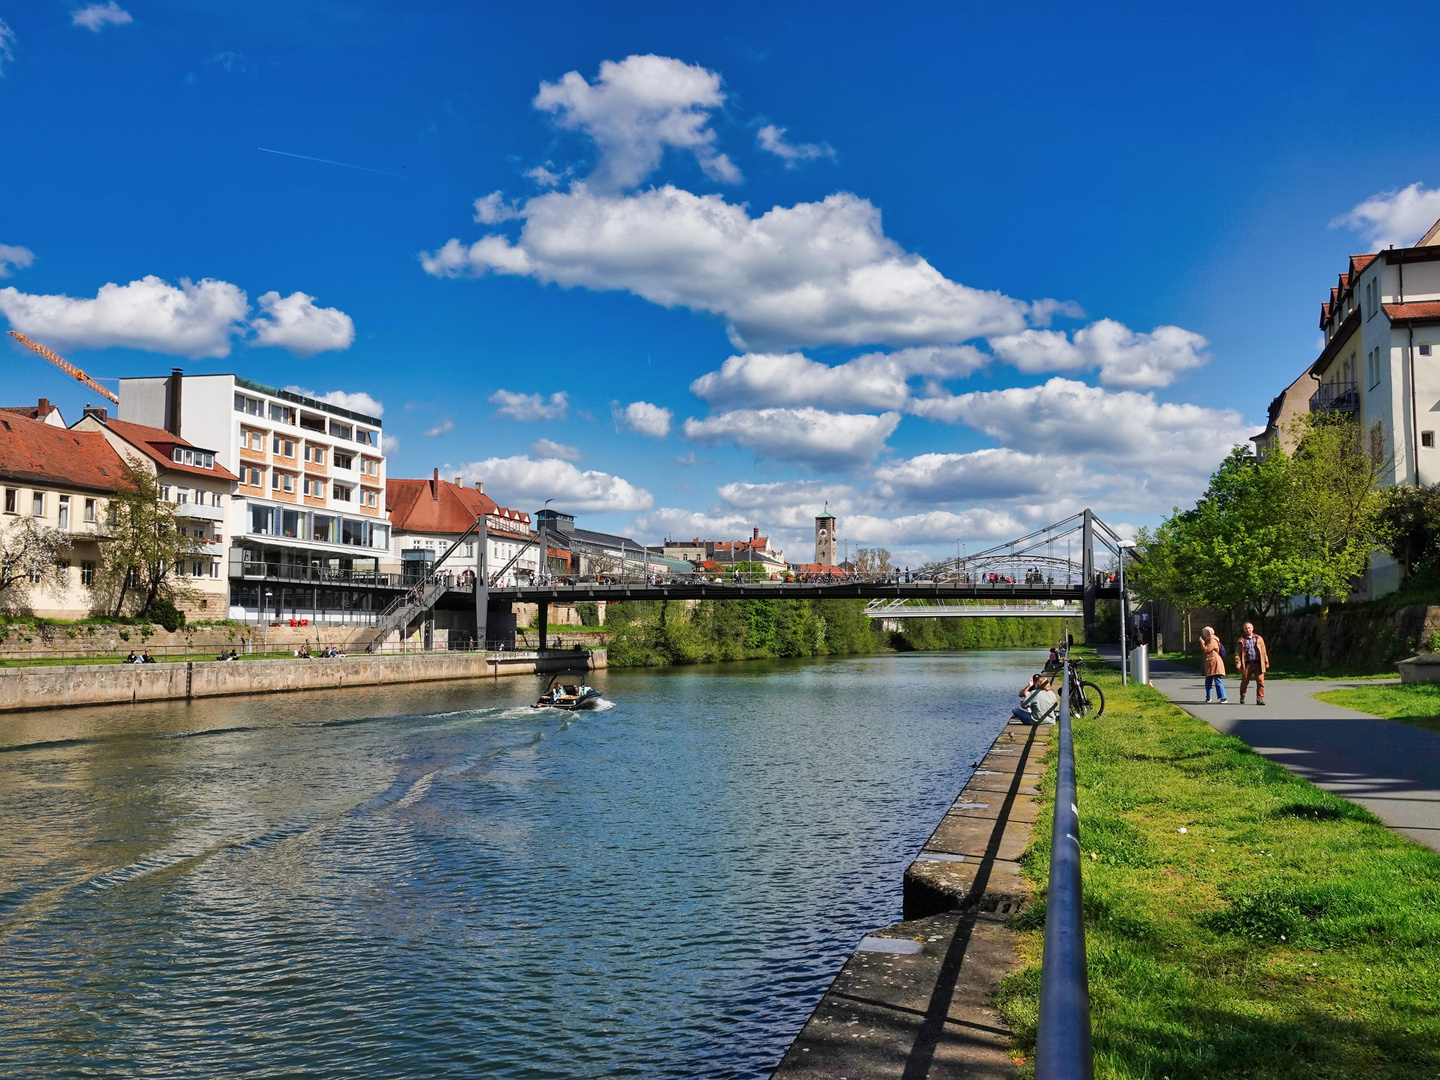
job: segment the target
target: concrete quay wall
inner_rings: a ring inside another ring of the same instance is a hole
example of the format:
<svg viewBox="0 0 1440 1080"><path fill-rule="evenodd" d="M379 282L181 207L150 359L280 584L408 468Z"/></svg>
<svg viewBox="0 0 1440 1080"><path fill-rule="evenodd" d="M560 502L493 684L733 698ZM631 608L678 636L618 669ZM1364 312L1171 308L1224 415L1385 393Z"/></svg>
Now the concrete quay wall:
<svg viewBox="0 0 1440 1080"><path fill-rule="evenodd" d="M284 659L229 662L184 662L137 665L70 665L0 669L0 712L93 705L191 699L208 697L386 685L400 683L522 675L575 669L579 659L590 671L608 666L605 650L568 651L425 654L420 656L357 656L329 659Z"/></svg>

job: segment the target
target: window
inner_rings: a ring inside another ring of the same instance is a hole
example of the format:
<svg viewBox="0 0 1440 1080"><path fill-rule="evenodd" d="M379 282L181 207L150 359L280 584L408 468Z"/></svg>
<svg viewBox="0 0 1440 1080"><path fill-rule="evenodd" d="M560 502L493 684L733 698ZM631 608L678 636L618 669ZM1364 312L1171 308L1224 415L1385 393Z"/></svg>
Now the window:
<svg viewBox="0 0 1440 1080"><path fill-rule="evenodd" d="M321 498L325 498L325 480L306 478L303 483L303 488L304 494L308 497Z"/></svg>
<svg viewBox="0 0 1440 1080"><path fill-rule="evenodd" d="M295 423L295 411L292 407L271 403L269 406L269 418L273 421L284 423L292 425Z"/></svg>
<svg viewBox="0 0 1440 1080"><path fill-rule="evenodd" d="M211 505L215 507L219 507L223 506L223 496L221 492L216 491L211 493Z"/></svg>
<svg viewBox="0 0 1440 1080"><path fill-rule="evenodd" d="M280 536L295 538L301 538L302 523L306 515L294 510L282 510L280 516Z"/></svg>
<svg viewBox="0 0 1440 1080"><path fill-rule="evenodd" d="M304 460L320 465L325 465L325 447L308 445L304 449Z"/></svg>
<svg viewBox="0 0 1440 1080"><path fill-rule="evenodd" d="M43 572L41 568L37 566L32 566L29 571L28 579L31 585L38 585L42 583L43 579Z"/></svg>
<svg viewBox="0 0 1440 1080"><path fill-rule="evenodd" d="M336 543L338 539L337 532L337 518L316 513L312 517L312 531L311 540L328 543Z"/></svg>
<svg viewBox="0 0 1440 1080"><path fill-rule="evenodd" d="M336 468L349 470L353 468L354 456L336 451L334 455L334 464Z"/></svg>
<svg viewBox="0 0 1440 1080"><path fill-rule="evenodd" d="M58 528L63 531L67 531L70 526L70 509L71 497L67 495L59 495L58 518Z"/></svg>
<svg viewBox="0 0 1440 1080"><path fill-rule="evenodd" d="M32 507L31 514L35 517L44 517L44 495L40 492L34 492L32 495Z"/></svg>
<svg viewBox="0 0 1440 1080"><path fill-rule="evenodd" d="M378 507L378 493L374 491L365 491L365 505L371 507Z"/></svg>
<svg viewBox="0 0 1440 1080"><path fill-rule="evenodd" d="M180 505L187 505L190 501L190 490L186 487L178 487L176 490L176 503Z"/></svg>
<svg viewBox="0 0 1440 1080"><path fill-rule="evenodd" d="M254 467L243 467L241 474L241 482L246 483L250 486L263 487L263 474L261 469Z"/></svg>
<svg viewBox="0 0 1440 1080"><path fill-rule="evenodd" d="M341 519L341 542L346 545L363 546L364 542L364 522L348 519Z"/></svg>
<svg viewBox="0 0 1440 1080"><path fill-rule="evenodd" d="M335 484L333 488L333 497L338 500L343 501L351 501L353 489L347 485Z"/></svg>
<svg viewBox="0 0 1440 1080"><path fill-rule="evenodd" d="M1419 355L1424 356L1431 356L1431 345L1428 343L1421 343L1419 346Z"/></svg>
<svg viewBox="0 0 1440 1080"><path fill-rule="evenodd" d="M272 436L272 454L275 456L283 456L289 458L295 457L295 441L288 439L282 439L279 435Z"/></svg>
<svg viewBox="0 0 1440 1080"><path fill-rule="evenodd" d="M263 415L263 404L260 400L236 393L234 397L236 411L257 416Z"/></svg>
<svg viewBox="0 0 1440 1080"><path fill-rule="evenodd" d="M171 487L163 484L158 486L158 490L161 501L167 502L171 501Z"/></svg>
<svg viewBox="0 0 1440 1080"><path fill-rule="evenodd" d="M192 565L192 576L197 578L204 576L206 571L205 564L199 561L195 561Z"/></svg>
<svg viewBox="0 0 1440 1080"><path fill-rule="evenodd" d="M336 421L331 421L329 427L330 435L347 439L351 437L352 428L347 424L340 423Z"/></svg>
<svg viewBox="0 0 1440 1080"><path fill-rule="evenodd" d="M17 513L18 489L12 488L6 488L4 494L4 512L13 514Z"/></svg>
<svg viewBox="0 0 1440 1080"><path fill-rule="evenodd" d="M1421 434L1421 447L1434 448L1434 431L1423 431Z"/></svg>
<svg viewBox="0 0 1440 1080"><path fill-rule="evenodd" d="M377 432L369 430L361 429L357 428L355 432L354 441L361 444L371 446L378 446Z"/></svg>
<svg viewBox="0 0 1440 1080"><path fill-rule="evenodd" d="M272 533L273 508L259 505L251 504L249 508L250 525L249 532L255 535L268 535Z"/></svg>
<svg viewBox="0 0 1440 1080"><path fill-rule="evenodd" d="M282 490L288 493L294 493L295 489L295 477L290 474L274 471L272 474L272 490Z"/></svg>
<svg viewBox="0 0 1440 1080"><path fill-rule="evenodd" d="M93 498L86 498L84 505L84 521L90 523L96 522L97 518L97 500Z"/></svg>
<svg viewBox="0 0 1440 1080"><path fill-rule="evenodd" d="M195 527L193 530L193 537L200 540L206 540L204 528Z"/></svg>
<svg viewBox="0 0 1440 1080"><path fill-rule="evenodd" d="M96 564L92 561L83 561L81 565L80 582L83 587L94 587L95 572Z"/></svg>

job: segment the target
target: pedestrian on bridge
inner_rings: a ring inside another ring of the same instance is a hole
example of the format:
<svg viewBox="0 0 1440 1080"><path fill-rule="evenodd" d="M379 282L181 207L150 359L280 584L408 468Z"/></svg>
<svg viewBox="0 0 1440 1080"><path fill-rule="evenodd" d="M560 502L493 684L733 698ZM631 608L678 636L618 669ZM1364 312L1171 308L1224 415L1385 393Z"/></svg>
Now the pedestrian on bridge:
<svg viewBox="0 0 1440 1080"><path fill-rule="evenodd" d="M1268 656L1264 639L1255 632L1253 623L1248 621L1243 624L1243 633L1236 643L1235 660L1240 678L1240 703L1244 705L1249 683L1253 678L1256 685L1256 704L1263 706L1265 702L1265 673L1268 669Z"/></svg>
<svg viewBox="0 0 1440 1080"><path fill-rule="evenodd" d="M1225 669L1224 648L1218 636L1211 627L1207 626L1201 630L1199 641L1202 654L1202 671L1205 677L1206 703L1211 701L1212 687L1220 703L1227 703L1224 683Z"/></svg>

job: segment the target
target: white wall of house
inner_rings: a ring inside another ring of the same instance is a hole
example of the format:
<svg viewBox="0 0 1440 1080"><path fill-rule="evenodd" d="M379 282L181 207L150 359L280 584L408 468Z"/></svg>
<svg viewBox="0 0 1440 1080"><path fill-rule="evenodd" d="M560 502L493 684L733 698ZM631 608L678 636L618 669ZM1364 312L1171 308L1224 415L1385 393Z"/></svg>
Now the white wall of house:
<svg viewBox="0 0 1440 1080"><path fill-rule="evenodd" d="M52 590L48 584L36 584L23 591L24 607L34 616L63 619L79 619L93 614L96 601L94 582L102 557L100 538L107 508L107 499L99 493L66 486L45 486L0 482L0 532L6 533L21 526L26 518L33 518L38 525L59 530L71 540L72 548L64 566L60 567L57 589ZM6 603L16 607L15 599L6 596Z"/></svg>

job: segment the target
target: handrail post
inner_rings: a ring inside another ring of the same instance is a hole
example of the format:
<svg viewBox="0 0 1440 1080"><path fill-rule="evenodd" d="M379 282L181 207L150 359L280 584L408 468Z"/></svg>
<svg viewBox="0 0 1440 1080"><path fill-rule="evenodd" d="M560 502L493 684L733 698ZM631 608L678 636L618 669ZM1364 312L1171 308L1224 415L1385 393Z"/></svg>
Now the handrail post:
<svg viewBox="0 0 1440 1080"><path fill-rule="evenodd" d="M1080 835L1070 705L1072 662L1067 653L1061 668L1060 714L1057 727L1055 800L1042 965L1036 1060L1036 1080L1091 1080L1093 1073L1089 1003L1082 902Z"/></svg>

